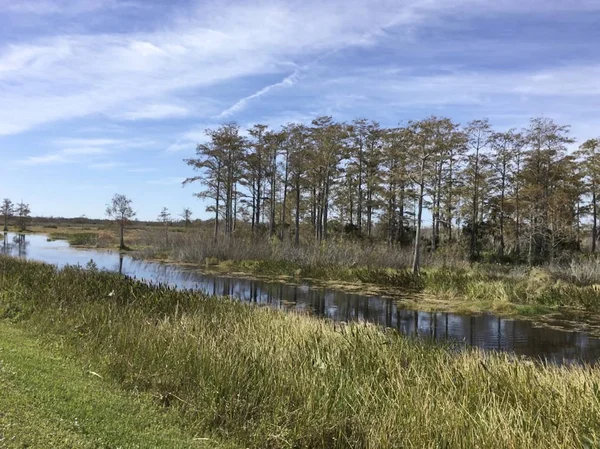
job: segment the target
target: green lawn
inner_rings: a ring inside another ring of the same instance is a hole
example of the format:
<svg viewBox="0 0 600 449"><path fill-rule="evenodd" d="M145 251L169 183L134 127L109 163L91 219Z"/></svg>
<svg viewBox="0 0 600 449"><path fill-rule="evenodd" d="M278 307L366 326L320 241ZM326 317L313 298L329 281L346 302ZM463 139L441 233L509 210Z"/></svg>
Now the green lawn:
<svg viewBox="0 0 600 449"><path fill-rule="evenodd" d="M93 367L86 367L74 360L70 359L58 345L38 341L26 331L4 320L0 320L0 448L217 448L225 447L211 440L183 431L177 424L177 415L174 410L159 407L154 399L147 395L136 395L124 392L115 385L93 372Z"/></svg>

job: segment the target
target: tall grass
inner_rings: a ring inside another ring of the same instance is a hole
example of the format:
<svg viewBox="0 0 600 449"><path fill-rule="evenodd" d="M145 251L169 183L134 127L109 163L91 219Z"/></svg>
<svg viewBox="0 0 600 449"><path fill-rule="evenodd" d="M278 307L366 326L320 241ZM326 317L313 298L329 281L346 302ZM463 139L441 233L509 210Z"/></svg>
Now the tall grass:
<svg viewBox="0 0 600 449"><path fill-rule="evenodd" d="M48 265L0 258L0 316L26 322L29 327L59 336L98 372L112 377L126 388L153 392L162 405L179 409L182 426L195 431L211 430L251 448L457 448L549 448L594 447L600 444L600 368L545 366L517 360L507 355L487 354L474 350L461 352L420 343L371 326L355 324L341 326L307 317L220 299L204 297L190 291L175 291L164 286L147 285L112 274L70 267L60 270Z"/></svg>
<svg viewBox="0 0 600 449"><path fill-rule="evenodd" d="M281 241L276 238L268 239L267 237L253 238L249 236L236 236L231 243L224 238L215 241L210 233L199 229L189 232L170 234L168 247L165 243L164 234L158 231L146 231L142 238L146 256L150 256L155 252L163 252L167 249L173 259L186 262L204 263L207 258L235 261L255 260L262 261L287 261L298 266L312 266L363 267L404 269L411 266L412 249L407 247L391 249L383 243L352 241L340 238L334 238L320 243L312 241L305 242L297 248L288 240ZM429 266L435 262L424 253L424 263ZM448 253L445 259L456 265L457 259ZM435 264L444 264L444 257L436 255Z"/></svg>

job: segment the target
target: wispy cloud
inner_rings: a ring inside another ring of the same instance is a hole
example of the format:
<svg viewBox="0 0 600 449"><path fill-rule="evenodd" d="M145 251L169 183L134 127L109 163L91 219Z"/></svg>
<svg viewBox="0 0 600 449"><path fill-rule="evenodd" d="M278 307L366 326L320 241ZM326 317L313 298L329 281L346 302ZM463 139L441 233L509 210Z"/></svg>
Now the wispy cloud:
<svg viewBox="0 0 600 449"><path fill-rule="evenodd" d="M237 112L245 108L251 100L259 98L264 95L275 89L293 86L298 80L299 71L295 70L291 75L287 76L280 82L269 85L250 95L239 100L236 103L219 114L216 118L220 119L228 117Z"/></svg>
<svg viewBox="0 0 600 449"><path fill-rule="evenodd" d="M66 148L58 151L38 156L31 156L16 162L21 165L43 165L50 164L71 163L76 162L82 158L80 157L104 155L106 152L105 148L95 147L80 147L76 148Z"/></svg>
<svg viewBox="0 0 600 449"><path fill-rule="evenodd" d="M133 173L149 173L157 171L157 169L153 167L141 167L139 168L132 168L128 169L128 172Z"/></svg>
<svg viewBox="0 0 600 449"><path fill-rule="evenodd" d="M188 140L184 141L179 141L172 144L168 147L166 151L168 152L172 152L189 151L194 149L196 145L195 141L191 140Z"/></svg>
<svg viewBox="0 0 600 449"><path fill-rule="evenodd" d="M123 140L114 139L98 138L59 138L54 141L54 144L58 146L73 147L81 146L86 147L101 147L115 145L124 142Z"/></svg>
<svg viewBox="0 0 600 449"><path fill-rule="evenodd" d="M142 139L120 139L98 138L74 138L66 137L53 140L53 145L60 148L42 155L32 156L16 161L21 165L34 165L57 164L84 162L96 159L100 156L104 156L110 154L117 154L124 150L131 149L151 147L156 143ZM100 161L88 165L93 168L111 168L124 164L118 161L114 161L104 162Z"/></svg>
<svg viewBox="0 0 600 449"><path fill-rule="evenodd" d="M0 104L0 135L17 133L45 123L100 113L119 119L162 118L187 113L186 107L178 105L181 93L190 88L207 88L235 79L268 73L277 74L288 70L291 60L308 60L350 42L363 45L365 33L387 23L396 16L412 20L406 12L414 7L415 3L399 4L390 0L353 0L342 4L340 0L324 3L268 0L259 4L203 2L189 17L173 20L156 32L122 34L73 34L51 37L0 47ZM293 74L277 84L283 86L293 84L296 78ZM269 86L250 97L257 98L278 86ZM231 111L239 110L250 98L231 107ZM157 105L155 98L170 99L174 101ZM123 113L132 103L137 105L137 110Z"/></svg>
<svg viewBox="0 0 600 449"><path fill-rule="evenodd" d="M164 178L163 178L152 180L147 181L147 184L155 185L168 186L181 185L185 179L186 178L178 177L166 177Z"/></svg>
<svg viewBox="0 0 600 449"><path fill-rule="evenodd" d="M178 118L187 116L191 114L191 112L188 108L181 106L169 104L150 104L139 109L126 112L121 115L122 118L128 120L136 120L147 119L152 120L172 118Z"/></svg>
<svg viewBox="0 0 600 449"><path fill-rule="evenodd" d="M126 165L125 163L114 161L106 161L108 162L103 162L91 164L90 165L89 167L93 169L103 170L107 170L119 167L122 167Z"/></svg>
<svg viewBox="0 0 600 449"><path fill-rule="evenodd" d="M22 0L0 0L0 10L16 13L24 14L45 15L67 15L71 16L95 11L106 8L113 9L135 8L140 7L139 3L131 1L105 0Z"/></svg>

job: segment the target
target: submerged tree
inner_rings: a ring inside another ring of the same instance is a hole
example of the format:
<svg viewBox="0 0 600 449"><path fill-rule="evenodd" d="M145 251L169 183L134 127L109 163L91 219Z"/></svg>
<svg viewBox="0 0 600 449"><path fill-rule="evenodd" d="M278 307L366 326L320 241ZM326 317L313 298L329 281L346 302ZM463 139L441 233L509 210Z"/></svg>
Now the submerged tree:
<svg viewBox="0 0 600 449"><path fill-rule="evenodd" d="M7 198L5 198L2 203L0 207L0 212L2 215L4 219L4 232L8 232L8 221L9 219L12 215L14 211L14 206L11 200Z"/></svg>
<svg viewBox="0 0 600 449"><path fill-rule="evenodd" d="M112 199L110 204L107 205L106 214L109 218L113 219L118 224L120 233L120 243L119 248L122 250L126 249L124 241L124 231L126 226L129 222L136 214L132 207L132 200L128 199L125 195L119 194L115 194Z"/></svg>

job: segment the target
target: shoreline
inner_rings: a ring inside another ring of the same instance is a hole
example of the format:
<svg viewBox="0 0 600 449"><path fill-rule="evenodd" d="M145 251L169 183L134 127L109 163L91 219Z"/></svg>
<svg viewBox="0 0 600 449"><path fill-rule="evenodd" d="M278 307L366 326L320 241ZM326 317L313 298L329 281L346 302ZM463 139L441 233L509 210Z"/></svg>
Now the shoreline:
<svg viewBox="0 0 600 449"><path fill-rule="evenodd" d="M520 304L507 301L473 299L450 292L428 292L425 288L419 289L359 281L352 282L341 279L325 279L299 275L281 274L261 274L256 268L262 262L257 260L236 261L226 260L204 265L197 263L174 260L168 257L148 257L143 254L143 248L131 248L122 252L116 247L102 247L84 244L80 245L70 244L68 236L64 234L59 237L52 237L48 230L31 230L29 234L39 234L47 236L49 240L59 240L66 241L70 247L82 250L91 250L118 253L138 260L180 267L204 274L209 275L292 285L308 285L312 288L339 291L343 293L388 298L394 301L398 307L410 310L468 315L492 314L504 319L525 320L531 321L536 325L569 331L569 330L588 332L591 336L600 338L600 313L575 307L535 304ZM391 273L399 273L403 270L381 269ZM72 230L74 235L88 230ZM429 269L423 268L423 276L427 276ZM352 269L338 268L339 271ZM304 270L299 268L300 273Z"/></svg>

